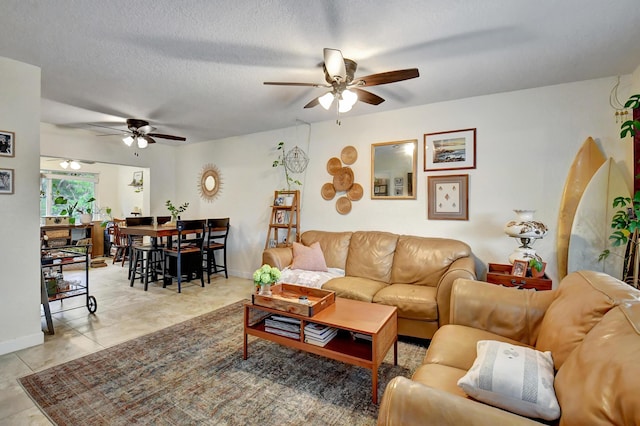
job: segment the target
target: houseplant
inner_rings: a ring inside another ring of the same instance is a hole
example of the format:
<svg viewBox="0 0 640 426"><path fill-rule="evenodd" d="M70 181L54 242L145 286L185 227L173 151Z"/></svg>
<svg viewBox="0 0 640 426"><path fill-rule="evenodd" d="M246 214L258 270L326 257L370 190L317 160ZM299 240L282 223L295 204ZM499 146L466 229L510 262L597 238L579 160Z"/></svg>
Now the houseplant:
<svg viewBox="0 0 640 426"><path fill-rule="evenodd" d="M189 203L187 202L179 206L174 206L170 200L167 200L165 204L170 213L172 217L172 222L176 222L179 218L180 213L185 212L189 205Z"/></svg>
<svg viewBox="0 0 640 426"><path fill-rule="evenodd" d="M609 237L612 246L616 247L626 244L627 248L624 260L623 273L623 280L629 282L633 287L638 288L638 284L640 272L640 258L637 253L638 243L638 231L640 227L640 189L634 193L633 198L619 196L613 199L613 208L619 208L612 218L611 227L614 230ZM637 131L640 130L640 122L634 119L623 122L621 126L620 137L624 138L627 136L635 137ZM625 104L625 108L636 109L640 107L640 94L636 94L631 96ZM606 258L611 254L610 250L606 249L600 254L599 261ZM636 182L640 179L640 174L634 177ZM640 161L634 156L634 167L636 161Z"/></svg>
<svg viewBox="0 0 640 426"><path fill-rule="evenodd" d="M265 263L262 267L256 270L253 275L253 279L257 290L259 286L259 294L269 296L271 295L271 285L276 283L281 277L281 273L278 268L272 267Z"/></svg>
<svg viewBox="0 0 640 426"><path fill-rule="evenodd" d="M529 267L530 273L532 278L538 278L543 277L546 267L546 262L544 262L538 257L532 257L529 261Z"/></svg>
<svg viewBox="0 0 640 426"><path fill-rule="evenodd" d="M66 207L59 214L69 216L69 224L75 224L75 219L74 214L79 213L85 217L81 217L81 223L86 224L91 222L92 216L92 204L96 199L92 196L83 201L84 200L79 200L71 201L62 195L58 195L54 200L54 204L59 205L65 205Z"/></svg>

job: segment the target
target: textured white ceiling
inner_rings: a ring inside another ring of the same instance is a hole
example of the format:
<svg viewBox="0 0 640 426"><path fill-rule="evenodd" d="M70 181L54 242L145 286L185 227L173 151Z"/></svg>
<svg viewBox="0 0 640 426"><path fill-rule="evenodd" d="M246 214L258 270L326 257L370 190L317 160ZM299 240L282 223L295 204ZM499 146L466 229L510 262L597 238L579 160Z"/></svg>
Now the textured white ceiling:
<svg viewBox="0 0 640 426"><path fill-rule="evenodd" d="M303 110L305 103L322 93L321 88L264 86L263 81L323 82L322 49L326 47L341 49L345 57L358 61L357 76L417 66L420 78L369 89L387 101L378 106L359 103L344 117L473 96L630 73L640 64L640 33L638 0L419 0L331 1L309 0L83 0L0 0L0 56L42 67L42 122L88 128L87 123L113 125L130 117L150 120L158 132L186 136L190 143L296 125L296 119L313 122L335 119L335 112L317 108Z"/></svg>

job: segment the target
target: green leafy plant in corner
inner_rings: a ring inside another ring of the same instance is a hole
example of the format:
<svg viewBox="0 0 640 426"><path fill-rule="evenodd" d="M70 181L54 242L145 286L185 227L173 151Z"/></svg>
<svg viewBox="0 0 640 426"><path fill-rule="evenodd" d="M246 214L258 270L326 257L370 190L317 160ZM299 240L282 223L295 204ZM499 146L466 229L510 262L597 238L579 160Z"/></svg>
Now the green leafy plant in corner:
<svg viewBox="0 0 640 426"><path fill-rule="evenodd" d="M271 166L275 168L281 166L283 167L287 184L287 189L291 191L291 184L295 185L302 186L302 183L298 180L293 178L289 175L289 171L286 165L285 160L286 151L284 142L280 141L277 146L278 156Z"/></svg>
<svg viewBox="0 0 640 426"><path fill-rule="evenodd" d="M189 204L190 203L186 202L183 204L179 206L174 206L170 200L167 200L165 204L171 215L174 221L178 218L179 214L183 212L188 208Z"/></svg>
<svg viewBox="0 0 640 426"><path fill-rule="evenodd" d="M614 208L620 209L614 215L611 222L611 228L614 230L609 237L612 246L617 247L628 244L633 244L627 251L631 256L632 264L627 258L624 266L623 279L630 276L631 284L638 289L638 280L640 273L640 257L637 252L638 246L638 232L640 229L640 191L636 191L633 198L619 196L614 199L612 204ZM621 128L620 137L635 136L636 132L640 130L640 121L631 119L622 123ZM636 109L640 107L640 94L633 94L625 104L625 108ZM606 249L599 255L599 261L606 259L611 253L610 249ZM640 179L640 175L636 175L635 180ZM629 273L632 267L632 274Z"/></svg>

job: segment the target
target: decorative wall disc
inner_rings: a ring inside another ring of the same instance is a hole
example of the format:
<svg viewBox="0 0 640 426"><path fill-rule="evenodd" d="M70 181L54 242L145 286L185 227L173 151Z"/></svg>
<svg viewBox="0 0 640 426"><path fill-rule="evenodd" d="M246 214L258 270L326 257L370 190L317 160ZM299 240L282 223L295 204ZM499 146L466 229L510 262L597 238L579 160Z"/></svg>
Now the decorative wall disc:
<svg viewBox="0 0 640 426"><path fill-rule="evenodd" d="M333 157L328 160L327 165L327 171L330 175L334 176L342 167L341 161L337 157Z"/></svg>
<svg viewBox="0 0 640 426"><path fill-rule="evenodd" d="M336 193L336 191L333 185L333 183L326 183L322 186L321 190L321 194L324 200L330 200L334 198Z"/></svg>
<svg viewBox="0 0 640 426"><path fill-rule="evenodd" d="M222 184L220 173L217 167L211 164L207 164L203 166L198 185L198 190L202 199L208 202L212 202L219 194Z"/></svg>
<svg viewBox="0 0 640 426"><path fill-rule="evenodd" d="M341 154L341 158L343 163L347 165L352 165L357 159L357 151L355 147L351 146L347 146L342 150Z"/></svg>
<svg viewBox="0 0 640 426"><path fill-rule="evenodd" d="M333 184L336 191L348 191L353 184L354 177L354 173L350 167L343 167L334 175Z"/></svg>
<svg viewBox="0 0 640 426"><path fill-rule="evenodd" d="M339 213L344 215L349 213L351 211L352 205L351 201L346 197L344 196L338 199L336 203L336 209Z"/></svg>
<svg viewBox="0 0 640 426"><path fill-rule="evenodd" d="M354 183L350 189L348 191L346 195L351 201L357 201L361 199L363 195L363 188L360 184L356 183Z"/></svg>

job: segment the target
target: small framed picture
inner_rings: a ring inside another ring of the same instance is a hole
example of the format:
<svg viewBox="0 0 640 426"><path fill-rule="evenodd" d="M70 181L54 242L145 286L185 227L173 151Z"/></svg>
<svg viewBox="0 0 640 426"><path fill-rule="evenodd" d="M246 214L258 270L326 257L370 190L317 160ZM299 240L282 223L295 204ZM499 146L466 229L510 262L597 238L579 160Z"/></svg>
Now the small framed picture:
<svg viewBox="0 0 640 426"><path fill-rule="evenodd" d="M270 239L269 242L269 247L271 248L275 248L277 245L277 243L275 239Z"/></svg>
<svg viewBox="0 0 640 426"><path fill-rule="evenodd" d="M274 206L283 206L284 204L284 198L282 197L276 197L274 201Z"/></svg>
<svg viewBox="0 0 640 426"><path fill-rule="evenodd" d="M528 265L527 261L521 260L515 260L512 267L511 274L511 275L519 277L525 277L527 271Z"/></svg>
<svg viewBox="0 0 640 426"><path fill-rule="evenodd" d="M396 196L402 196L403 194L403 188L401 187L395 187L394 194Z"/></svg>
<svg viewBox="0 0 640 426"><path fill-rule="evenodd" d="M6 169L2 168L0 171L0 194L14 194L14 169Z"/></svg>
<svg viewBox="0 0 640 426"><path fill-rule="evenodd" d="M394 179L394 185L397 186L403 186L403 178L401 177L397 177L395 178Z"/></svg>
<svg viewBox="0 0 640 426"><path fill-rule="evenodd" d="M133 173L133 178L132 185L136 186L140 185L139 186L143 185L143 171L138 171Z"/></svg>
<svg viewBox="0 0 640 426"><path fill-rule="evenodd" d="M428 219L433 220L468 220L468 175L444 175L442 176L428 176L427 181Z"/></svg>
<svg viewBox="0 0 640 426"><path fill-rule="evenodd" d="M277 224L284 224L285 222L285 212L281 210L280 210L278 211L277 211L275 216L275 220Z"/></svg>
<svg viewBox="0 0 640 426"><path fill-rule="evenodd" d="M429 133L424 135L424 171L467 169L476 169L476 128L458 130L434 133Z"/></svg>
<svg viewBox="0 0 640 426"><path fill-rule="evenodd" d="M4 131L0 130L0 157L15 157L15 133L13 132Z"/></svg>

